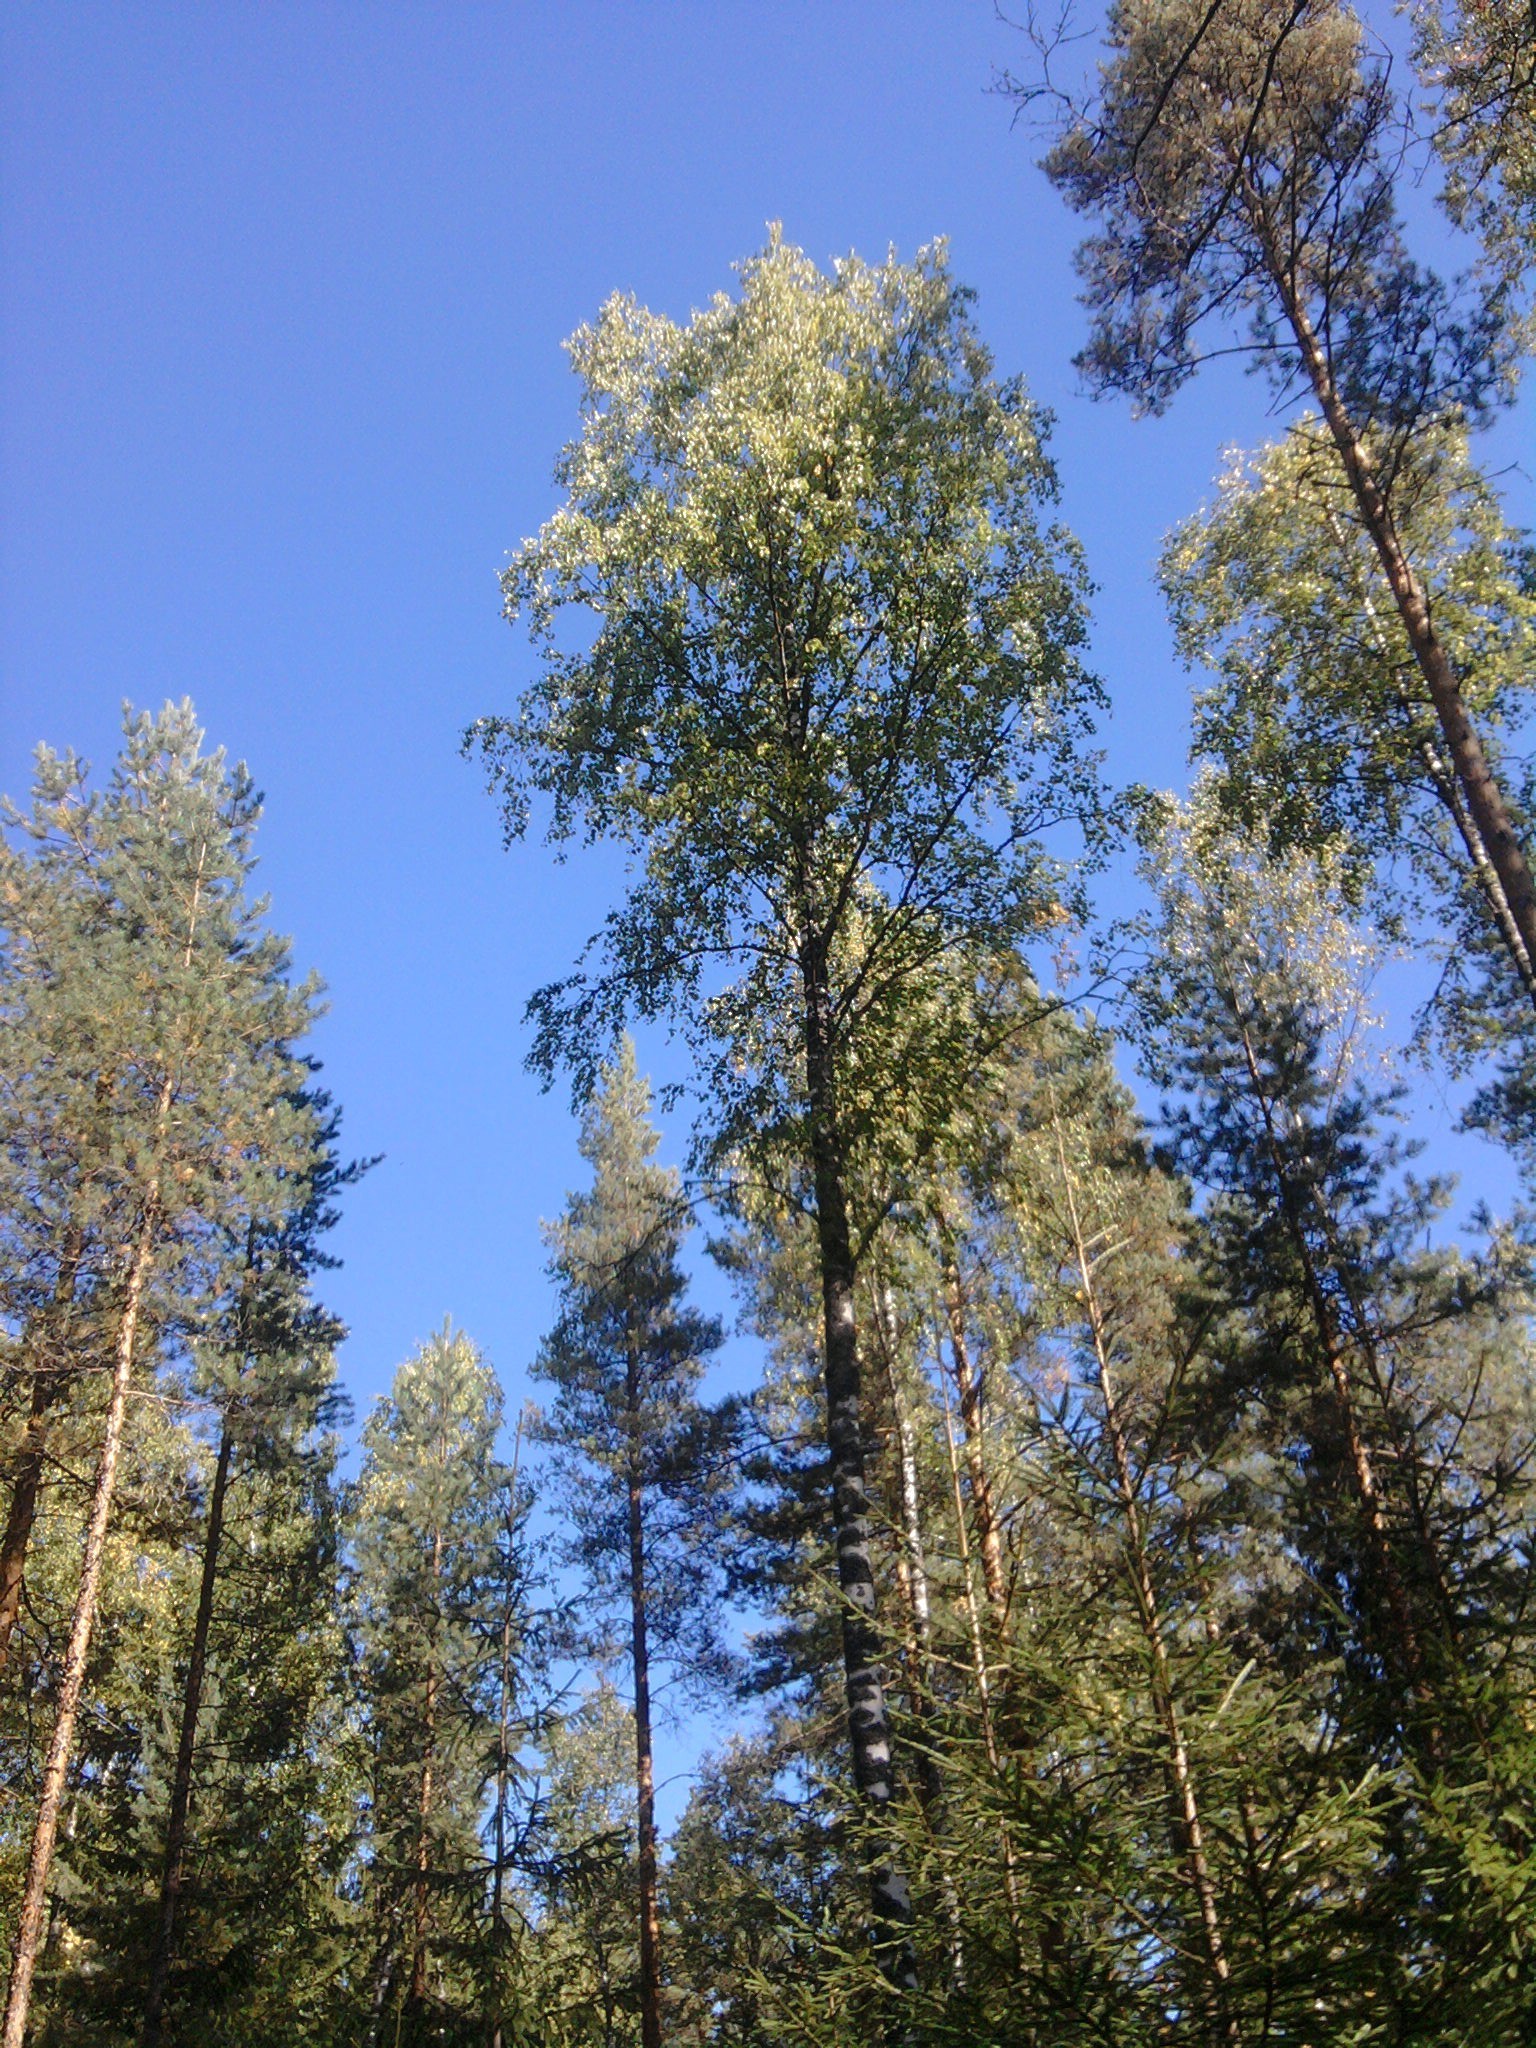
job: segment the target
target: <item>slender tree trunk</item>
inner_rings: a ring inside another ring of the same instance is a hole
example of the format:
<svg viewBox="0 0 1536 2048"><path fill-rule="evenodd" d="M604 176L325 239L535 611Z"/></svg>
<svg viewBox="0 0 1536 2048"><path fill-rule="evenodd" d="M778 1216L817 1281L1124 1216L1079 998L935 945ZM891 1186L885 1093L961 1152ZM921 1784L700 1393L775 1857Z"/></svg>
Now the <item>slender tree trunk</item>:
<svg viewBox="0 0 1536 2048"><path fill-rule="evenodd" d="M440 1678L434 1643L432 1658L427 1675L423 1717L423 1748L418 1797L418 1818L413 1895L412 1962L408 2002L414 2016L419 2016L427 2000L430 1915L430 1824L435 1782L435 1745L438 1695ZM440 1527L433 1533L433 1575L434 1599L441 1576L443 1539Z"/></svg>
<svg viewBox="0 0 1536 2048"><path fill-rule="evenodd" d="M1446 810L1467 853L1475 886L1482 896L1529 999L1536 1004L1536 963L1526 948L1503 887L1474 820L1461 787L1443 753L1427 735L1415 744L1438 800ZM1368 583L1362 575L1357 594L1385 669L1390 670L1390 653ZM1324 514L1342 559L1348 559L1348 537L1336 511L1330 506ZM1414 708L1408 691L1398 680L1398 700L1410 713Z"/></svg>
<svg viewBox="0 0 1536 2048"><path fill-rule="evenodd" d="M972 1556L949 1393L944 1383L941 1357L937 1360L944 1397L945 1438L955 1511L963 1597L986 1757L995 1782L1001 1782L1001 1754L992 1697L991 1679L973 1567ZM1005 1818L998 1825L1015 1969L1022 1970L1024 1951L1017 1858L1011 1831Z"/></svg>
<svg viewBox="0 0 1536 2048"><path fill-rule="evenodd" d="M1387 498L1335 382L1326 351L1311 321L1300 280L1276 241L1258 195L1249 188L1248 203L1273 281L1295 338L1305 372L1337 450L1363 526L1378 556L1444 739L1450 764L1478 840L1496 876L1507 913L1524 955L1511 945L1511 933L1500 918L1494 919L1526 989L1536 1003L1530 964L1536 960L1536 888L1517 827L1465 704L1453 661L1435 629L1425 589L1404 547Z"/></svg>
<svg viewBox="0 0 1536 2048"><path fill-rule="evenodd" d="M506 1860L506 1823L511 1771L512 1741L514 1609L516 1580L513 1566L517 1528L517 1485L523 1418L520 1414L514 1441L514 1452L507 1487L506 1533L508 1574L500 1639L499 1710L494 1828L495 1858L492 1885L491 1914L493 1950L496 1958L495 1986L497 2009L492 2022L490 2048L505 2048L501 2004L505 1989L506 1943L504 1895Z"/></svg>
<svg viewBox="0 0 1536 2048"><path fill-rule="evenodd" d="M170 1971L174 1960L176 1919L183 1882L194 1763L233 1444L228 1424L222 1429L207 1517L199 1594L187 1671L167 1833L159 1915L141 2036L141 2048L159 2048Z"/></svg>
<svg viewBox="0 0 1536 2048"><path fill-rule="evenodd" d="M627 1501L632 1661L635 1711L641 2018L642 2048L662 2048L660 1937L653 1745L647 1631L647 1597L643 1490L640 1463L642 1418L638 1343L630 1327L626 1393L628 1444Z"/></svg>
<svg viewBox="0 0 1536 2048"><path fill-rule="evenodd" d="M148 1202L127 1270L115 1350L112 1383L82 1555L81 1572L65 1657L57 1713L43 1772L39 1800L14 1937L12 1963L0 2048L24 2048L33 1979L44 1930L48 1882L92 1637L143 1294L151 1264L158 1205Z"/></svg>
<svg viewBox="0 0 1536 2048"><path fill-rule="evenodd" d="M11 1497L0 1553L0 1673L5 1670L11 1638L20 1612L26 1558L41 1492L52 1410L76 1375L62 1364L64 1323L75 1298L82 1234L73 1228L67 1237L51 1299L43 1313L37 1359L33 1370L29 1421L15 1464Z"/></svg>
<svg viewBox="0 0 1536 2048"><path fill-rule="evenodd" d="M398 1927L387 1922L379 1945L370 1979L371 1985L369 2007L370 2016L366 2048L378 2048L382 2038L385 2012L396 1966Z"/></svg>
<svg viewBox="0 0 1536 2048"><path fill-rule="evenodd" d="M1102 1304L1096 1282L1097 1263L1087 1243L1060 1120L1053 1103L1052 1114L1057 1153L1073 1240L1073 1255L1081 1283L1092 1340L1106 1428L1126 1530L1126 1542L1141 1627L1150 1660L1153 1702L1163 1729L1167 1753L1167 1773L1177 1822L1175 1847L1197 1900L1211 1983L1216 2037L1222 2042L1237 2043L1242 2038L1230 2005L1230 1972L1215 1887L1209 1865L1205 1830L1169 1661L1160 1606L1144 1536L1140 1500L1115 1387Z"/></svg>
<svg viewBox="0 0 1536 2048"><path fill-rule="evenodd" d="M906 1654L908 1706L917 1734L919 1791L931 1838L942 1838L945 1823L943 1775L931 1729L935 1706L930 1680L931 1642L931 1608L914 1429L900 1380L898 1331L889 1286L879 1281L871 1289L873 1323L887 1383L899 1455L902 1544L897 1561L898 1581L908 1619ZM959 1898L948 1864L941 1861L940 1880L949 1935L952 1985L959 1989L965 1982L965 1959Z"/></svg>
<svg viewBox="0 0 1536 2048"><path fill-rule="evenodd" d="M862 1399L855 1302L855 1270L835 1088L832 1007L824 944L808 937L803 946L804 1022L810 1133L824 1318L825 1387L833 1521L842 1615L843 1652L850 1746L857 1790L881 1831L894 1804L895 1782L891 1732L883 1680L864 1453ZM909 1935L913 1914L908 1882L894 1854L877 1856L870 1873L872 1916L883 1967L897 1989L916 1988L916 1973Z"/></svg>
<svg viewBox="0 0 1536 2048"><path fill-rule="evenodd" d="M506 1818L510 1768L510 1678L512 1619L510 1600L502 1624L500 1654L500 1708L498 1734L494 1835L495 1849L491 1910L492 1939L496 1965L497 2010L493 2018L490 2041L491 2048L504 2048L504 2032L500 2007L504 1984L505 1956L504 1876L506 1860Z"/></svg>
<svg viewBox="0 0 1536 2048"><path fill-rule="evenodd" d="M889 1394L898 1449L902 1542L897 1561L898 1579L908 1620L906 1654L909 1706L915 1720L924 1721L931 1710L928 1677L931 1630L931 1606L922 1532L915 1436L898 1379L898 1341L888 1288L878 1285L872 1289L872 1317ZM929 1797L938 1796L937 1765L931 1754L925 1752L925 1786Z"/></svg>
<svg viewBox="0 0 1536 2048"><path fill-rule="evenodd" d="M1001 1534L986 1458L981 1378L974 1365L968 1341L965 1296L952 1234L941 1212L937 1218L942 1252L942 1292L951 1346L970 1493L988 1605L999 1633L1006 1627L1008 1601Z"/></svg>

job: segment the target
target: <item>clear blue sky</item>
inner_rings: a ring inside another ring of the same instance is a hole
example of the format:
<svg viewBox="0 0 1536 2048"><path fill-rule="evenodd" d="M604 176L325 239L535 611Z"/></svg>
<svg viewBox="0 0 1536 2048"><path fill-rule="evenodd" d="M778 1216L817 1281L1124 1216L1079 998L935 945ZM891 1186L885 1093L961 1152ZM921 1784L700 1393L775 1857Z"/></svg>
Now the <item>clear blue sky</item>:
<svg viewBox="0 0 1536 2048"><path fill-rule="evenodd" d="M332 991L319 1045L354 1150L388 1155L348 1204L329 1296L351 1326L343 1373L361 1409L448 1310L494 1357L515 1407L549 1305L536 1226L580 1175L565 1098L541 1096L521 1068L527 992L565 967L602 908L611 874L595 862L557 871L537 844L501 853L496 817L456 739L469 718L509 704L527 661L499 615L498 567L552 507L551 462L574 423L575 391L559 343L617 287L679 317L721 287L773 218L818 259L947 237L997 358L1054 408L1067 512L1098 580L1096 661L1112 689L1111 770L1169 784L1182 781L1189 682L1174 664L1150 573L1161 534L1203 497L1224 443L1265 434L1264 391L1230 369L1208 372L1167 421L1145 424L1079 393L1069 360L1082 335L1069 266L1073 232L988 78L1021 52L987 0L715 0L715 4L441 4L11 0L0 21L0 380L0 788L21 797L39 738L110 761L120 703L192 695L212 738L248 760L269 801L260 844L275 921Z"/></svg>

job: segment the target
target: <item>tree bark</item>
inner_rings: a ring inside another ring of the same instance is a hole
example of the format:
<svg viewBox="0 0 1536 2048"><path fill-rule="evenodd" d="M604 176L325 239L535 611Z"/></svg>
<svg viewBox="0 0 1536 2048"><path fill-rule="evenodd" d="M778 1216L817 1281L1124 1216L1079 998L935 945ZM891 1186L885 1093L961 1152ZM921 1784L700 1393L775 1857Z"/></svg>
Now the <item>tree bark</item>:
<svg viewBox="0 0 1536 2048"><path fill-rule="evenodd" d="M141 2048L159 2048L170 1972L174 1958L176 1918L182 1889L196 1744L233 1445L227 1422L221 1435L208 1511L198 1600L186 1679L167 1832L159 1915L141 2036Z"/></svg>
<svg viewBox="0 0 1536 2048"><path fill-rule="evenodd" d="M631 1325L626 1376L626 1423L628 1431L627 1506L636 1757L639 1934L642 2048L662 2048L660 1937L653 1745L647 1631L647 1602L643 1486L640 1460L642 1417L638 1344Z"/></svg>
<svg viewBox="0 0 1536 2048"><path fill-rule="evenodd" d="M908 1621L906 1656L908 1701L914 1721L926 1720L931 1710L928 1675L931 1635L931 1604L922 1532L915 1435L898 1379L898 1341L889 1288L878 1284L872 1288L872 1317L890 1398L899 1458L902 1545L897 1557L898 1580ZM938 1797L937 1766L931 1752L924 1752L925 1797Z"/></svg>
<svg viewBox="0 0 1536 2048"><path fill-rule="evenodd" d="M0 1672L6 1667L11 1638L19 1615L23 1589L25 1560L37 1511L49 1432L50 1411L63 1389L61 1377L39 1371L34 1374L29 1418L16 1463L10 1504L0 1555Z"/></svg>
<svg viewBox="0 0 1536 2048"><path fill-rule="evenodd" d="M520 1417L514 1442L514 1452L508 1484L505 1524L507 1543L507 1580L500 1638L498 1735L494 1829L495 1853L491 1907L492 1941L496 1964L495 1985L496 2009L492 2023L490 2048L505 2048L501 2004L505 1989L506 1937L504 1896L507 1855L506 1826L511 1770L512 1748L514 1607L516 1583L514 1564L517 1529L517 1483L523 1421Z"/></svg>
<svg viewBox="0 0 1536 2048"><path fill-rule="evenodd" d="M931 1606L923 1531L916 1437L900 1382L898 1329L889 1286L878 1279L871 1288L871 1317L886 1378L899 1457L902 1545L897 1556L898 1584L908 1619L906 1655L908 1710L917 1733L918 1789L931 1837L940 1837L945 1824L943 1775L931 1729L935 1706L930 1680L931 1644ZM959 1900L947 1865L941 1865L940 1881L949 1933L952 1984L958 1990L965 1982L965 1960Z"/></svg>
<svg viewBox="0 0 1536 2048"><path fill-rule="evenodd" d="M1250 189L1248 202L1269 271L1295 339L1304 370L1338 452L1360 519L1379 559L1445 741L1449 761L1479 843L1493 871L1524 957L1511 944L1507 926L1496 916L1495 924L1534 1003L1530 963L1536 960L1536 887L1516 825L1463 699L1453 661L1435 629L1425 589L1405 550L1388 500L1334 380L1329 360L1307 310L1301 282L1279 247L1259 199Z"/></svg>
<svg viewBox="0 0 1536 2048"><path fill-rule="evenodd" d="M807 936L801 950L809 1123L824 1320L824 1370L833 1524L842 1615L843 1654L850 1748L857 1791L881 1834L894 1804L895 1784L891 1731L883 1680L864 1453L862 1398L855 1301L856 1270L847 1205L844 1156L837 1111L830 984L824 942ZM895 1854L879 1853L870 1871L871 1912L883 1968L896 1989L916 1988L916 1975L910 1937L913 1915L909 1886Z"/></svg>
<svg viewBox="0 0 1536 2048"><path fill-rule="evenodd" d="M81 1573L65 1656L57 1714L45 1764L13 1944L12 1963L0 2048L24 2048L33 1979L43 1937L48 1883L94 1625L142 1299L152 1259L157 1206L151 1201L146 1207L125 1277L123 1302L115 1348L112 1383L82 1555Z"/></svg>

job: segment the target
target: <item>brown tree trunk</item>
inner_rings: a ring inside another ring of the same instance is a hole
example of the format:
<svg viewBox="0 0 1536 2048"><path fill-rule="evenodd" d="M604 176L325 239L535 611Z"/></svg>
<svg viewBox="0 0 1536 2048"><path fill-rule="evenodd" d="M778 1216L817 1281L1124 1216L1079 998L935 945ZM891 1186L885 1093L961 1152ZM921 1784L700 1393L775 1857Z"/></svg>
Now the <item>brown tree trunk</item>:
<svg viewBox="0 0 1536 2048"><path fill-rule="evenodd" d="M523 1418L520 1414L514 1441L514 1451L507 1486L506 1529L508 1577L500 1638L499 1711L494 1829L495 1859L492 1884L491 1919L495 1972L494 1985L496 2009L492 2022L490 2048L505 2048L501 2006L505 1985L507 1938L504 1899L506 1859L506 1825L512 1758L513 1667L515 1574L514 1562L517 1527L517 1488Z"/></svg>
<svg viewBox="0 0 1536 2048"><path fill-rule="evenodd" d="M62 1377L40 1371L34 1374L29 1419L16 1462L10 1503L0 1555L0 1672L8 1661L9 1644L19 1615L23 1589L25 1561L37 1510L46 1455L51 1409L63 1389Z"/></svg>
<svg viewBox="0 0 1536 2048"><path fill-rule="evenodd" d="M1482 896L1529 999L1536 1004L1536 965L1519 931L1502 884L1469 809L1463 790L1442 752L1427 735L1417 742L1417 749L1437 798L1450 817L1467 855L1476 887ZM1384 668L1390 672L1390 652L1371 592L1363 576L1357 593ZM1337 512L1330 506L1324 515L1342 558L1348 559L1348 538ZM1407 687L1398 679L1397 695L1406 710L1414 709Z"/></svg>
<svg viewBox="0 0 1536 2048"><path fill-rule="evenodd" d="M207 1517L199 1593L186 1678L167 1833L159 1916L141 2036L141 2048L158 2048L162 2035L167 1988L174 1955L176 1917L182 1889L196 1743L233 1445L227 1423L221 1435Z"/></svg>
<svg viewBox="0 0 1536 2048"><path fill-rule="evenodd" d="M639 1464L639 1409L638 1364L632 1348L629 1377L629 1426L628 1523L632 1666L634 1685L637 1805L638 1891L640 1950L641 2033L643 2048L662 2048L659 1892L655 1808L654 1766L648 1650L643 1503Z"/></svg>
<svg viewBox="0 0 1536 2048"><path fill-rule="evenodd" d="M48 1882L92 1637L143 1294L151 1264L156 1214L152 1203L146 1209L125 1276L123 1303L116 1340L111 1388L82 1555L80 1577L63 1668L57 1714L45 1764L13 1944L12 1963L0 2048L24 2048L33 1979L44 1930Z"/></svg>
<svg viewBox="0 0 1536 2048"><path fill-rule="evenodd" d="M1533 1002L1531 963L1536 961L1536 888L1518 831L1465 704L1454 664L1435 628L1425 589L1404 547L1387 498L1336 385L1326 353L1308 313L1301 281L1280 250L1258 197L1250 191L1249 204L1273 280L1298 347L1305 372L1337 450L1363 526L1377 554L1442 733L1453 772L1480 845L1492 869L1524 957L1511 946L1506 926L1497 916L1494 921Z"/></svg>
<svg viewBox="0 0 1536 2048"><path fill-rule="evenodd" d="M807 938L803 944L804 1028L810 1135L824 1319L824 1368L833 1524L842 1612L843 1653L850 1747L856 1787L871 1817L882 1831L896 1796L892 1739L883 1679L864 1452L862 1398L855 1301L855 1269L835 1087L832 1007L826 950L820 940ZM915 1988L916 1974L910 1939L912 1904L907 1880L894 1854L876 1854L870 1872L872 1916L883 1968L898 1989Z"/></svg>

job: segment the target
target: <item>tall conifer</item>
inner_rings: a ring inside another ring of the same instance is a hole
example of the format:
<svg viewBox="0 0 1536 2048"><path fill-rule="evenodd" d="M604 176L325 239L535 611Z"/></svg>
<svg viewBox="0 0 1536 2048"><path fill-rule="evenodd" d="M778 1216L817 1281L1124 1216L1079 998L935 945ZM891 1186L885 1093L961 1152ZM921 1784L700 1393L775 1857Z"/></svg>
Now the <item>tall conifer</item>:
<svg viewBox="0 0 1536 2048"><path fill-rule="evenodd" d="M564 1505L578 1533L579 1556L600 1599L619 1602L626 1614L634 1708L641 2020L643 2048L659 2048L664 2038L652 1692L655 1663L687 1667L715 1658L719 1557L710 1523L727 1471L728 1417L701 1404L696 1392L707 1361L723 1340L718 1323L688 1308L678 1255L687 1219L678 1175L655 1164L658 1137L648 1120L650 1089L637 1073L633 1043L626 1037L615 1061L604 1069L583 1121L580 1145L594 1173L590 1191L572 1197L562 1220L548 1231L562 1309L534 1369L558 1390L546 1432L561 1451Z"/></svg>

